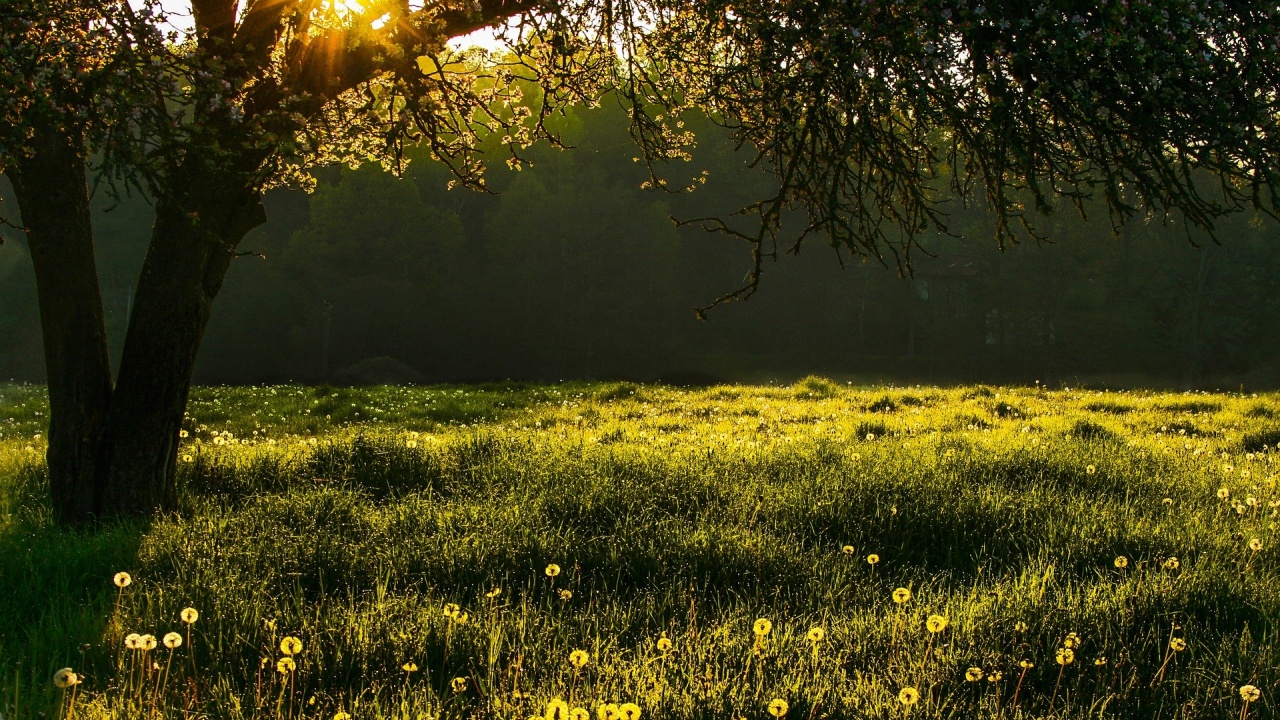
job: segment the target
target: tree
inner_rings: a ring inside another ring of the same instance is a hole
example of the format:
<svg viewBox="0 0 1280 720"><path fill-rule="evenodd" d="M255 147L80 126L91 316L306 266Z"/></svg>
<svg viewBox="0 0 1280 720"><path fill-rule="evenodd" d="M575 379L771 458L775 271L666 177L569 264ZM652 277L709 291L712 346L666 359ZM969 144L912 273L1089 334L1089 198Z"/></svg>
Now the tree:
<svg viewBox="0 0 1280 720"><path fill-rule="evenodd" d="M776 178L771 194L741 209L750 223L706 217L702 226L748 241L755 263L746 285L721 300L749 297L785 231L792 227L790 250L815 233L843 251L893 261L908 272L916 236L949 227L942 189L992 207L1001 244L1037 230L1027 208L1045 211L1099 196L1116 226L1140 212L1171 213L1201 228L1245 207L1274 212L1280 133L1276 132L1279 8L1254 1L1126 0L1105 3L906 0L855 3L844 0L488 0L431 3L403 0L247 0L192 0L195 37L152 49L159 18L133 15L124 4L87 4L85 29L109 40L102 56L150 82L151 94L130 99L141 113L103 112L100 150L122 158L155 200L156 218L114 389L100 368L91 373L96 400L57 404L54 415L107 411L94 464L79 463L76 483L61 477L66 445L50 449L51 480L60 517L72 520L96 514L138 514L173 505L176 444L196 356L211 307L244 234L264 220L260 194L276 184L307 182L309 167L373 159L399 169L407 144L423 143L467 185L484 187L481 139L499 137L517 166L525 148L538 139L558 140L546 119L567 105L599 102L610 89L626 100L631 129L655 186L676 192L660 161L687 157L694 139L684 126L686 110L701 109L726 126ZM86 127L78 114L20 111L30 136L0 153L15 185L30 237L40 235L41 218L76 219L85 151L63 153L38 141ZM40 286L64 283L81 299L49 307L45 346L54 350L101 332L90 246L80 242L57 265L35 261ZM5 24L3 75L23 81L40 74L47 50L25 41L29 28ZM485 26L504 26L512 53L496 60L448 50L446 41ZM44 192L25 179L22 164L48 164L47 176L77 193ZM51 360L51 388L76 373ZM53 36L63 20L46 16L36 24ZM95 108L92 94L70 98L71 108ZM525 98L518 79L541 88L536 98ZM38 63L10 63L10 56L36 56Z"/></svg>

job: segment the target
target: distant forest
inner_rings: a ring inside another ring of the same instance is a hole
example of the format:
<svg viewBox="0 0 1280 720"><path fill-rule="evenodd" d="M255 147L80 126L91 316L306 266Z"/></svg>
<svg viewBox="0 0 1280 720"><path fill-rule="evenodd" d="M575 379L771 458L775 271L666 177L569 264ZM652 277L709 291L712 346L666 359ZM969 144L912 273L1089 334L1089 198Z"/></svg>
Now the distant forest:
<svg viewBox="0 0 1280 720"><path fill-rule="evenodd" d="M751 300L719 306L700 323L692 310L741 285L751 262L745 243L668 219L723 215L768 190L768 180L718 127L691 119L701 143L691 164L673 169L673 186L708 170L708 183L689 195L643 190L648 171L634 161L625 111L609 104L558 119L573 151L533 147L522 173L495 162L487 174L493 194L447 188L448 172L424 157L413 162L401 180L375 166L318 172L315 193L275 190L267 196L269 220L240 246L263 255L238 258L215 306L195 377L199 383L321 382L419 382L617 378L679 382L785 379L815 372L849 379L909 382L984 381L1263 388L1280 386L1280 230L1274 221L1242 213L1219 227L1219 244L1158 221L1132 221L1114 236L1104 212L1084 221L1068 206L1039 223L1053 240L998 250L985 212L956 206L951 214L953 237L927 236L913 255L913 277L900 279L894 261L850 257L811 237L800 254L766 263L761 289ZM151 209L142 198L114 202L100 189L95 198L100 275L113 345L117 354L148 235ZM21 234L9 229L0 248L0 379L41 380L43 372L33 277Z"/></svg>

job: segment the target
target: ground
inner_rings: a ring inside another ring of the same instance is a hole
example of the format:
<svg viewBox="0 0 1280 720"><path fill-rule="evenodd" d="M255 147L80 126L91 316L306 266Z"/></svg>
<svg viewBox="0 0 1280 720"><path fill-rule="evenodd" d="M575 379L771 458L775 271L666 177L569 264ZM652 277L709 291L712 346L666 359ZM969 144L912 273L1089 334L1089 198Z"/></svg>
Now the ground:
<svg viewBox="0 0 1280 720"><path fill-rule="evenodd" d="M353 388L287 386L197 389L179 455L181 511L150 521L65 531L50 524L41 470L44 397L40 386L0 385L0 711L7 717L77 717L354 718L564 717L725 718L1266 718L1275 712L1280 681L1280 585L1276 525L1280 395L1182 394L1027 388L859 388L814 377L788 387L728 386L688 390L620 383ZM63 691L50 680L64 666L84 681Z"/></svg>

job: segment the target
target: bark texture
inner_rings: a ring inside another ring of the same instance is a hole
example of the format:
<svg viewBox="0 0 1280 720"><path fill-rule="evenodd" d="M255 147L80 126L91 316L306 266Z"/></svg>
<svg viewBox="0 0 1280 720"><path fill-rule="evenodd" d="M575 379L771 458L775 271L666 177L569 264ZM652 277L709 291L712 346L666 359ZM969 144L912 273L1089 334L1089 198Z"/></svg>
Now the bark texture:
<svg viewBox="0 0 1280 720"><path fill-rule="evenodd" d="M243 178L195 171L176 187L177 193L158 202L151 243L143 267L128 328L108 424L103 512L110 515L147 515L174 507L176 496L175 472L178 442L196 359L212 306L240 241L248 231L266 221L259 194L249 190Z"/></svg>
<svg viewBox="0 0 1280 720"><path fill-rule="evenodd" d="M8 170L24 224L35 271L48 383L50 421L48 432L47 464L54 514L63 523L83 523L99 515L103 489L100 467L102 445L112 392L109 353L93 245L83 140L71 134L37 130L34 155L17 160Z"/></svg>

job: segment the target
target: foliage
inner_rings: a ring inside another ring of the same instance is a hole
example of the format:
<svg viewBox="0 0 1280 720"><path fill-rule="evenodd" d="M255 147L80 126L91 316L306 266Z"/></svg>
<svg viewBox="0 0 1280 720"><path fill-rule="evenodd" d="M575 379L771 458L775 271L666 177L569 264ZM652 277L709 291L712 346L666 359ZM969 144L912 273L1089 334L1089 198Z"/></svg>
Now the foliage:
<svg viewBox="0 0 1280 720"><path fill-rule="evenodd" d="M62 696L47 679L64 664L83 674L75 717L126 717L161 703L169 716L293 717L479 717L541 714L556 696L594 712L598 703L635 702L645 717L763 716L774 698L786 701L789 717L1021 717L1080 717L1266 716L1274 711L1276 673L1276 448L1245 449L1280 405L1277 395L1120 393L1022 388L854 388L814 377L793 387L723 386L695 392L640 385L446 386L360 390L282 386L197 390L180 453L184 492L179 512L146 525L118 524L84 532L50 526L38 469L44 404L39 388L9 385L0 392L0 415L13 418L0 441L4 507L0 561L11 601L0 606L0 649L18 664L0 680L0 703L16 716L53 712ZM179 649L124 649L126 633L186 632L178 613L189 605L200 614ZM285 636L301 638L293 673L276 672ZM1101 442L1078 436L1081 423L1106 423L1117 436ZM151 657L170 673L159 702L149 695L160 673L140 671ZM1248 684L1263 690L1247 707L1236 689ZM897 699L907 687L920 695L909 709ZM110 582L123 569L134 581L121 590ZM947 620L936 635L925 628L932 614ZM568 662L578 648L589 654L580 669ZM1122 416L1089 407L1131 406ZM1174 429L1193 419L1205 433Z"/></svg>

